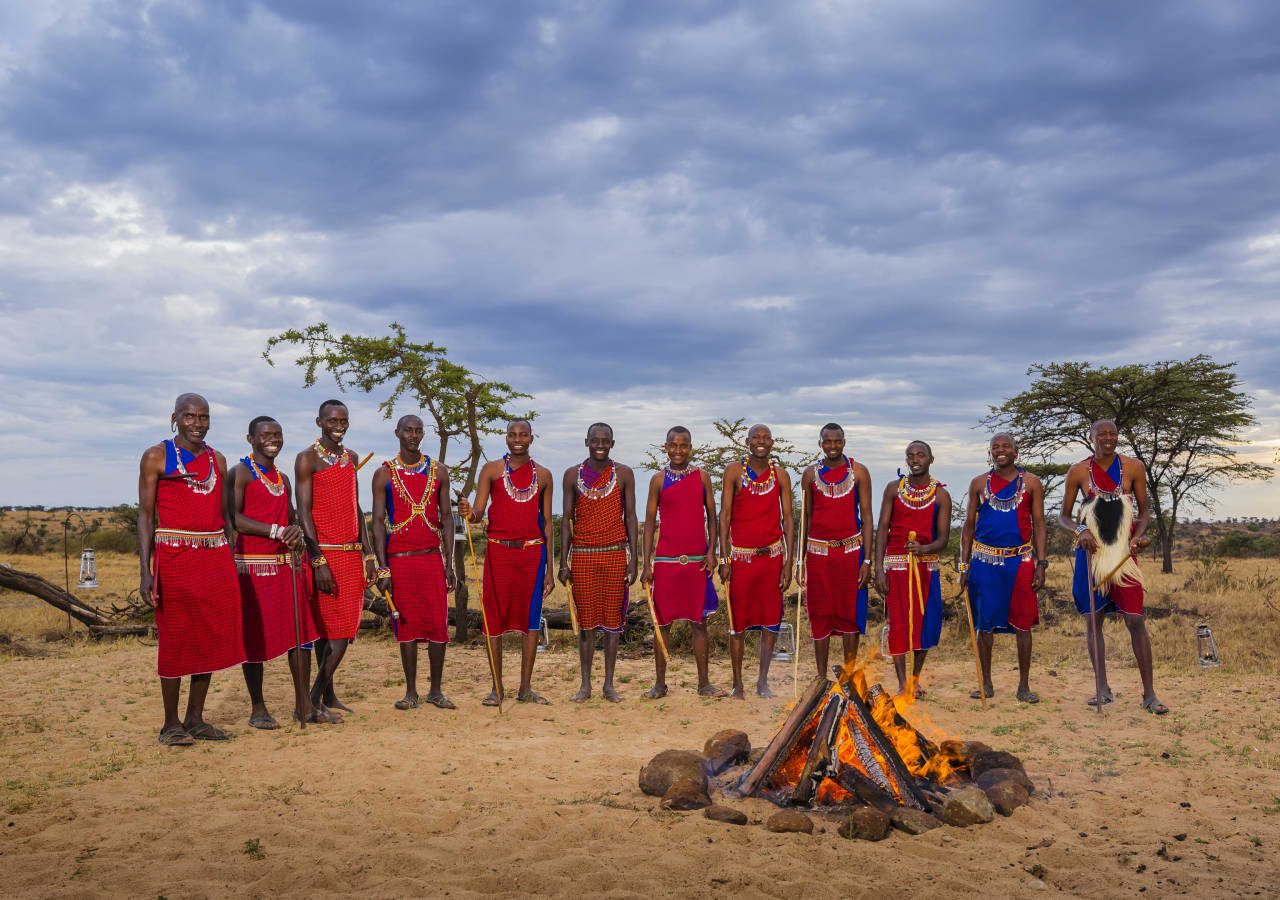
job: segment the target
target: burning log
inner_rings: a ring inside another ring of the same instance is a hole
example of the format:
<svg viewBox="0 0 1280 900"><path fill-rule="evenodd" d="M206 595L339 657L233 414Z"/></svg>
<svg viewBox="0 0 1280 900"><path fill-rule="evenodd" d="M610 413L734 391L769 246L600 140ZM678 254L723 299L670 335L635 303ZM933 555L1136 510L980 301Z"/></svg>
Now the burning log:
<svg viewBox="0 0 1280 900"><path fill-rule="evenodd" d="M831 688L831 681L819 675L795 704L779 732L775 735L754 767L746 774L733 791L740 796L753 796L777 766L787 759L815 707Z"/></svg>
<svg viewBox="0 0 1280 900"><path fill-rule="evenodd" d="M902 761L895 747L878 725L866 703L846 680L841 680L840 687L849 700L851 708L857 711L859 722L878 751L876 762L883 761L886 775L895 788L894 792L905 804L932 813L932 806Z"/></svg>
<svg viewBox="0 0 1280 900"><path fill-rule="evenodd" d="M792 795L792 803L808 806L821 782L828 774L835 759L834 752L836 732L846 714L847 702L840 694L830 694L822 710L799 780Z"/></svg>

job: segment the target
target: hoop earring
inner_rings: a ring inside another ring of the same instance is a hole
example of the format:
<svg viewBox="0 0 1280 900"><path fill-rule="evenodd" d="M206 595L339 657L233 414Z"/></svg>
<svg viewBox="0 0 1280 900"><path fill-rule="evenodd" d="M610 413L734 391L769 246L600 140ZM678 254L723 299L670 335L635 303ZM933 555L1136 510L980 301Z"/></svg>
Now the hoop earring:
<svg viewBox="0 0 1280 900"><path fill-rule="evenodd" d="M171 422L171 432L172 434L176 434L177 430L176 422Z"/></svg>

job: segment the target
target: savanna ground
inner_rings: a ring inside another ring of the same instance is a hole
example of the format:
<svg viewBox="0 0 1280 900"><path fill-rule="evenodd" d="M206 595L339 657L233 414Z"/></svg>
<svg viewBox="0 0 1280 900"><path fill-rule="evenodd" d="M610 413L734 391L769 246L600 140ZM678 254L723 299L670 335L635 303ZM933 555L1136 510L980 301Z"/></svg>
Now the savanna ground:
<svg viewBox="0 0 1280 900"><path fill-rule="evenodd" d="M812 836L771 834L758 825L773 808L758 800L734 802L753 819L745 828L713 823L697 813L666 812L637 789L637 769L656 752L670 747L697 748L720 727L743 728L761 746L784 717L792 686L792 664L774 664L779 700L715 701L695 697L692 658L678 650L663 701L640 699L652 680L652 660L639 646L618 664L626 702L609 705L597 697L580 707L565 701L577 682L576 655L566 632L539 659L534 683L555 705L536 707L508 703L504 716L478 704L489 683L482 644L450 647L445 686L459 710L392 710L402 690L395 646L384 632L361 635L339 674L339 690L356 711L342 726L259 732L247 728L247 694L236 670L214 676L206 717L237 735L228 743L167 750L154 741L160 718L153 645L142 639L95 642L66 631L66 617L28 596L0 592L0 795L4 896L262 896L283 892L385 896L601 893L625 896L730 892L753 897L888 896L911 890L1022 896L1055 890L1074 895L1190 894L1200 896L1271 894L1280 878L1280 710L1275 701L1280 682L1280 565L1272 561L1179 560L1176 575L1160 575L1146 562L1159 693L1173 711L1160 719L1139 710L1140 688L1123 626L1108 622L1108 662L1118 699L1099 716L1083 703L1093 690L1080 620L1065 610L1068 567L1055 558L1043 604L1032 679L1044 702L1032 707L1016 702L1013 639L996 641L996 698L984 713L967 695L975 677L962 613L951 618L925 672L930 696L907 713L929 733L977 739L1020 755L1040 789L1030 805L987 826L857 844L837 837L834 819ZM98 560L103 588L81 596L103 606L122 599L136 579L136 556L103 552ZM1201 670L1194 657L1194 626L1201 619L1214 627L1223 667ZM268 702L283 721L292 699L282 660L267 667ZM0 558L62 583L61 553ZM723 686L730 676L719 632L712 677ZM891 676L870 646L863 653L873 679ZM812 675L812 653L802 640L801 680ZM881 609L872 599L872 632L877 635Z"/></svg>

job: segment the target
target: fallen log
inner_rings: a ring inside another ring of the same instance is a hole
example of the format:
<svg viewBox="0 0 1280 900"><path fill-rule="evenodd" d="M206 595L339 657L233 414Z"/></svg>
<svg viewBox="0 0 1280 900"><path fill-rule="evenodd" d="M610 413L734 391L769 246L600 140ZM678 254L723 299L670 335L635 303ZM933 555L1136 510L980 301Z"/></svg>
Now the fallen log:
<svg viewBox="0 0 1280 900"><path fill-rule="evenodd" d="M88 626L103 626L116 623L113 617L85 603L37 574L18 570L5 563L0 563L0 587L28 594L44 601Z"/></svg>

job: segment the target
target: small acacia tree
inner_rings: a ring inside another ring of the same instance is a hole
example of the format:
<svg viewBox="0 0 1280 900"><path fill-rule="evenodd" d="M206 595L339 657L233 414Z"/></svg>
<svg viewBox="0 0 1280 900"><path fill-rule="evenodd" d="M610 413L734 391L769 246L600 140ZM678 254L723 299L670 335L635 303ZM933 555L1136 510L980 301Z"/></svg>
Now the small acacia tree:
<svg viewBox="0 0 1280 900"><path fill-rule="evenodd" d="M749 428L744 417L735 419L721 418L711 423L717 435L713 440L695 445L691 459L693 464L706 471L711 478L718 498L723 485L723 474L729 464L740 460L748 454L746 439ZM803 456L790 441L776 436L772 453L780 465L790 469L795 469L800 466ZM661 471L668 463L662 444L653 444L646 451L644 468L654 471Z"/></svg>
<svg viewBox="0 0 1280 900"><path fill-rule="evenodd" d="M303 351L295 363L304 369L304 387L314 387L318 371L327 371L342 391L356 389L370 394L377 390L390 390L377 407L388 420L406 401L427 412L438 440L435 457L442 463L450 463L450 450L459 444L462 456L451 464L451 488L467 496L473 492L483 455L483 436L502 434L507 421L516 418L534 419L535 411L515 411L511 404L531 397L504 382L484 380L474 372L449 360L446 348L432 343L413 343L400 323L390 323L390 335L375 337L335 333L323 321L300 329L291 329L269 338L262 357L274 367L273 353L282 347L297 346ZM457 623L457 640L466 640L468 597L464 554L455 552Z"/></svg>
<svg viewBox="0 0 1280 900"><path fill-rule="evenodd" d="M1242 433L1256 424L1251 398L1241 390L1234 363L1218 363L1204 354L1189 359L1099 368L1087 363L1071 362L1032 366L1027 373L1035 378L1029 388L993 408L982 424L990 428L1012 431L1031 458L1047 462L1073 446L1092 452L1088 429L1096 419L1114 419L1125 450L1141 462L1146 471L1153 516L1162 553L1162 571L1171 573L1173 540L1180 510L1189 504L1208 509L1214 505L1213 490L1231 481L1264 480L1272 476L1272 466L1238 460L1238 449L1247 443Z"/></svg>

